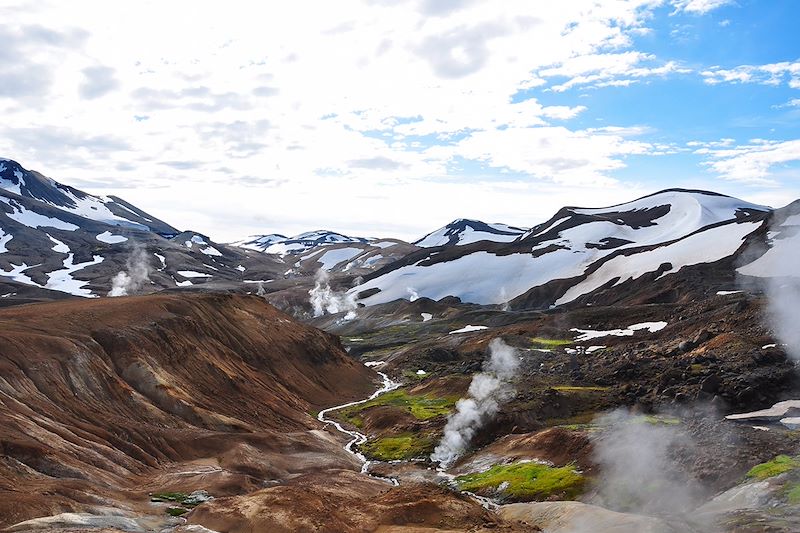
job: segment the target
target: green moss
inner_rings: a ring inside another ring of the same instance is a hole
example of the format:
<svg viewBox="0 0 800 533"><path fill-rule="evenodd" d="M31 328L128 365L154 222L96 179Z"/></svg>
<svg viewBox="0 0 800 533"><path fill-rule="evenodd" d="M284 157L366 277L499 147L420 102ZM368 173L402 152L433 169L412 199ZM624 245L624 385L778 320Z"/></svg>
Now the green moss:
<svg viewBox="0 0 800 533"><path fill-rule="evenodd" d="M166 511L170 516L177 517L187 513L189 510L185 508L181 507L168 507Z"/></svg>
<svg viewBox="0 0 800 533"><path fill-rule="evenodd" d="M700 364L691 364L690 367L690 373L693 375L697 375L701 374L705 372L706 368L704 365Z"/></svg>
<svg viewBox="0 0 800 533"><path fill-rule="evenodd" d="M679 418L669 416L661 415L641 415L643 416L638 416L633 419L633 423L645 423L653 425L666 425L670 426L679 425L681 422Z"/></svg>
<svg viewBox="0 0 800 533"><path fill-rule="evenodd" d="M573 392L601 392L606 391L610 389L609 387L593 386L579 386L561 385L553 386L552 389L562 392L568 393Z"/></svg>
<svg viewBox="0 0 800 533"><path fill-rule="evenodd" d="M407 370L402 372L403 376L411 380L422 380L426 378L430 375L429 373L419 374L415 371Z"/></svg>
<svg viewBox="0 0 800 533"><path fill-rule="evenodd" d="M182 503L189 498L188 494L180 492L158 492L150 495L151 502L171 502Z"/></svg>
<svg viewBox="0 0 800 533"><path fill-rule="evenodd" d="M371 458L385 461L409 459L428 456L433 451L435 444L435 440L429 436L420 436L408 434L404 435L391 437L386 437L368 441L360 446L360 450L367 456Z"/></svg>
<svg viewBox="0 0 800 533"><path fill-rule="evenodd" d="M800 483L794 483L787 486L786 491L786 495L788 503L794 505L800 505Z"/></svg>
<svg viewBox="0 0 800 533"><path fill-rule="evenodd" d="M378 406L392 406L404 410L419 420L426 420L440 416L447 416L452 410L458 397L449 397L441 398L428 395L411 395L401 388L382 395L370 401L341 410L337 412L340 417L346 421L355 425L360 421L363 426L360 413L367 409Z"/></svg>
<svg viewBox="0 0 800 533"><path fill-rule="evenodd" d="M800 460L785 455L779 455L770 461L757 465L750 469L746 475L746 478L762 480L793 470L800 467Z"/></svg>
<svg viewBox="0 0 800 533"><path fill-rule="evenodd" d="M551 339L540 337L534 337L530 339L533 346L540 348L551 349L567 345L573 344L573 340L563 339Z"/></svg>
<svg viewBox="0 0 800 533"><path fill-rule="evenodd" d="M582 493L585 485L585 477L571 465L556 468L534 462L520 462L507 465L496 465L484 472L456 477L456 482L462 490L477 492L497 491L503 485L502 495L518 501L531 501L544 500L554 496L560 499L573 499Z"/></svg>

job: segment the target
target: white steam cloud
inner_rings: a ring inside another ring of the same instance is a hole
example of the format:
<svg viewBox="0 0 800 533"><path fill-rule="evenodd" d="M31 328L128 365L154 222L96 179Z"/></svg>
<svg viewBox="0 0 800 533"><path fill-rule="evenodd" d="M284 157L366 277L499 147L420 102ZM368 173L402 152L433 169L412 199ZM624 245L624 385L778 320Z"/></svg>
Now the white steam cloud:
<svg viewBox="0 0 800 533"><path fill-rule="evenodd" d="M771 248L750 263L738 269L738 273L757 279L757 285L762 287L768 299L767 311L769 323L777 336L785 346L787 354L795 361L800 361L800 217L793 215L778 223L774 222L770 226ZM739 279L746 287L749 283L747 279Z"/></svg>
<svg viewBox="0 0 800 533"><path fill-rule="evenodd" d="M484 364L483 371L474 376L469 388L467 397L459 400L456 404L456 410L448 419L442 440L431 455L431 460L437 462L445 468L452 464L468 447L477 431L487 423L499 410L501 405L513 397L514 391L510 384L519 365L519 357L516 350L497 337L489 343L490 357Z"/></svg>
<svg viewBox="0 0 800 533"><path fill-rule="evenodd" d="M409 296L409 302L413 302L419 299L419 295L417 291L413 288L408 286L407 291L407 292Z"/></svg>
<svg viewBox="0 0 800 533"><path fill-rule="evenodd" d="M330 286L330 278L328 273L324 269L319 269L315 276L315 286L309 291L310 301L313 311L313 316L318 317L327 313L332 314L346 311L345 319L349 320L355 318L355 311L357 307L355 294L349 294L345 292L336 292Z"/></svg>
<svg viewBox="0 0 800 533"><path fill-rule="evenodd" d="M603 430L592 434L594 459L599 471L594 498L591 502L612 510L648 515L683 517L703 501L704 489L679 468L677 458L672 454L678 451L685 453L694 446L693 441L679 425L658 423L655 419L634 415L624 410L618 410L594 420Z"/></svg>
<svg viewBox="0 0 800 533"><path fill-rule="evenodd" d="M800 361L800 279L792 278L781 280L772 280L767 284L768 310L771 324L776 334L785 345L786 352L794 361Z"/></svg>
<svg viewBox="0 0 800 533"><path fill-rule="evenodd" d="M126 270L118 272L112 279L112 287L108 294L109 297L116 297L134 294L140 291L146 284L150 282L149 276L152 269L145 249L140 246L134 246L129 256L126 261Z"/></svg>

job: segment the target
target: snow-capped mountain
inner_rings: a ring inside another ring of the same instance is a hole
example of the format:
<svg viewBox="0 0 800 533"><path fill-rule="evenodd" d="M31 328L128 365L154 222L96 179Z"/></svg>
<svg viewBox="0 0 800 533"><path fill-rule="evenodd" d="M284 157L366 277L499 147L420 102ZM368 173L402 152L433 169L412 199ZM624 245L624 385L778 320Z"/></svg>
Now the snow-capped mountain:
<svg viewBox="0 0 800 533"><path fill-rule="evenodd" d="M590 209L569 207L561 209L554 217L524 233L511 242L476 242L459 246L439 246L418 251L366 277L363 284L353 289L367 306L407 297L410 292L435 299L454 295L469 303L500 304L519 298L534 307L566 304L590 293L636 280L654 280L668 276L692 265L710 264L731 257L744 248L746 239L762 229L772 210L768 207L709 192L674 189L664 191L630 202L606 208Z"/></svg>
<svg viewBox="0 0 800 533"><path fill-rule="evenodd" d="M421 247L433 247L449 245L465 245L480 241L505 242L510 242L515 240L528 230L498 223L489 224L477 220L463 219L458 219L430 233L412 244Z"/></svg>
<svg viewBox="0 0 800 533"><path fill-rule="evenodd" d="M155 218L117 197L101 197L88 194L76 189L59 183L37 172L24 169L19 163L6 159L0 159L0 189L19 196L36 200L70 214L83 218L110 225L155 232L167 237L177 234L178 230L162 221ZM25 214L25 209L17 206L11 216L19 218L33 217L35 215ZM12 204L5 201L8 206Z"/></svg>
<svg viewBox="0 0 800 533"><path fill-rule="evenodd" d="M147 291L213 282L240 282L246 279L274 279L284 266L262 254L216 244L206 237L189 232L184 233L119 198L93 196L26 169L14 161L3 159L0 163L0 296L2 304L16 297L51 297L47 291L56 291L71 295L89 297L108 294L118 273L135 270L147 273L140 289Z"/></svg>
<svg viewBox="0 0 800 533"><path fill-rule="evenodd" d="M319 246L346 243L367 243L369 239L358 237L350 237L333 231L323 230L316 230L289 237L278 234L256 235L243 240L231 243L232 246L259 251L269 254L275 254L283 256L290 254L299 254Z"/></svg>

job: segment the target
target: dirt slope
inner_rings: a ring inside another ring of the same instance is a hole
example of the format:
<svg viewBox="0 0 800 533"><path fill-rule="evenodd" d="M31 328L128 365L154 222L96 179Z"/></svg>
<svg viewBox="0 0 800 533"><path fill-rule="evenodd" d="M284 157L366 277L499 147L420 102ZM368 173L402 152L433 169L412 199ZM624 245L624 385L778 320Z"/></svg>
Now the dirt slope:
<svg viewBox="0 0 800 533"><path fill-rule="evenodd" d="M0 310L0 528L33 517L106 505L146 505L148 491L206 489L221 496L264 487L264 480L280 480L298 473L323 468L356 468L335 438L320 430L311 413L323 406L361 397L373 390L375 374L347 356L336 337L297 323L256 297L224 295L159 295L142 297L54 302Z"/></svg>

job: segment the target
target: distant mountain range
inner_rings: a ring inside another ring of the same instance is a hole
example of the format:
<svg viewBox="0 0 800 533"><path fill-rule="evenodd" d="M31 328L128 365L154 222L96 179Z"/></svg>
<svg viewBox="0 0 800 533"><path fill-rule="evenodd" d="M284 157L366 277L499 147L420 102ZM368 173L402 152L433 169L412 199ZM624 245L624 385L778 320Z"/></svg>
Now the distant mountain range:
<svg viewBox="0 0 800 533"><path fill-rule="evenodd" d="M410 244L401 240L354 237L319 229L290 237L278 234L259 235L222 245L199 233L180 230L117 197L94 196L62 184L7 159L0 159L0 304L68 295L91 297L107 295L120 273L135 270L143 261L147 276L138 292L201 286L225 290L246 290L257 283L270 292L310 285L319 268L338 276L345 287L360 283L351 291L361 305L372 305L421 296L437 300L451 295L473 304L509 304L524 309L603 300L677 298L675 283L694 272L703 271L707 284L734 284L736 275L781 275L776 248L796 245L800 217L797 203L778 210L711 192L673 189L607 208L562 207L550 220L529 229L460 218Z"/></svg>
<svg viewBox="0 0 800 533"><path fill-rule="evenodd" d="M797 209L795 203L775 213L771 208L710 192L674 189L664 191L630 202L606 208L588 209L569 207L562 208L551 219L528 230L509 242L483 240L455 246L461 237L454 231L446 244L420 250L365 277L364 283L353 289L362 304L371 305L389 302L413 294L437 300L446 296L456 296L467 302L482 304L502 304L508 302L518 306L539 308L572 303L589 295L602 293L607 301L631 294L622 286L644 288L685 269L725 263L724 276L717 275L718 281L735 285L735 267L746 259L742 255L745 249L762 254L768 245L765 239L773 213L785 219L784 224L795 224L796 217L786 217ZM757 275L757 268L744 266L740 274Z"/></svg>

